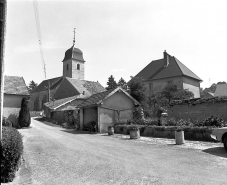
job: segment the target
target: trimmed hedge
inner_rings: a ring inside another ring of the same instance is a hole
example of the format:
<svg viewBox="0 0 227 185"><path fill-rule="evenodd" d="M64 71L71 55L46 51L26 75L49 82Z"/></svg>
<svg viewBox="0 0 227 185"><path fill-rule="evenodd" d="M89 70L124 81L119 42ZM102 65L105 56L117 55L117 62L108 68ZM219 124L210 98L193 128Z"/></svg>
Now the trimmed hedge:
<svg viewBox="0 0 227 185"><path fill-rule="evenodd" d="M23 145L22 136L15 128L9 127L3 127L2 130L1 152L1 183L11 182L15 178L15 174L19 167L23 151Z"/></svg>
<svg viewBox="0 0 227 185"><path fill-rule="evenodd" d="M151 126L141 125L137 125L137 126L140 130L140 135L143 136L153 137L170 138L175 138L175 130L179 128L178 126ZM209 141L214 142L214 140L210 137L210 133L211 135L213 129L209 127L189 127L185 126L180 128L184 131L185 138L186 140L205 141ZM128 135L129 133L129 129L131 125L117 125L115 126L114 127L114 132L120 134L124 134Z"/></svg>

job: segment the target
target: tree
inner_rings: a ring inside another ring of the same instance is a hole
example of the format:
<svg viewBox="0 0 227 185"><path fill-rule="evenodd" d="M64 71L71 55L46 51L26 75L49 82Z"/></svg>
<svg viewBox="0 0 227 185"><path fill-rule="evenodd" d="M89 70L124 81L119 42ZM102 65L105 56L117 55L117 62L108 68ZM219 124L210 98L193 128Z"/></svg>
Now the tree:
<svg viewBox="0 0 227 185"><path fill-rule="evenodd" d="M126 90L128 89L128 87L126 82L121 76L120 80L119 80L117 85L121 87Z"/></svg>
<svg viewBox="0 0 227 185"><path fill-rule="evenodd" d="M190 91L186 89L178 89L177 85L172 82L168 82L168 84L159 92L153 95L149 96L148 101L149 99L149 105L156 104L156 103L162 106L169 104L172 100L178 100L185 99L189 99L194 97L194 94Z"/></svg>
<svg viewBox="0 0 227 185"><path fill-rule="evenodd" d="M19 113L18 122L20 127L28 127L30 125L31 121L30 114L28 106L29 98L27 97L23 97L21 103L21 108Z"/></svg>
<svg viewBox="0 0 227 185"><path fill-rule="evenodd" d="M132 78L128 84L129 92L129 94L139 102L143 104L145 103L146 99L146 88L143 84L143 79L139 77L130 77Z"/></svg>
<svg viewBox="0 0 227 185"><path fill-rule="evenodd" d="M117 84L113 76L111 75L108 79L107 85L109 85L106 87L106 91L107 90L115 89L117 86Z"/></svg>
<svg viewBox="0 0 227 185"><path fill-rule="evenodd" d="M28 88L29 93L33 93L31 92L38 86L37 82L36 84L33 80L29 83Z"/></svg>

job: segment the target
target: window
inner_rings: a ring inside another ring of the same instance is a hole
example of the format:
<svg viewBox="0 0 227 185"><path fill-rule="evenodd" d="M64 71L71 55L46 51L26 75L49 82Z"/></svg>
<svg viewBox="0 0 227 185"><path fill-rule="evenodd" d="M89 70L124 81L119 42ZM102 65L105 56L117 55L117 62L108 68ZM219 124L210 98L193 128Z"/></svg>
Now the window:
<svg viewBox="0 0 227 185"><path fill-rule="evenodd" d="M67 63L66 70L69 70L69 67Z"/></svg>
<svg viewBox="0 0 227 185"><path fill-rule="evenodd" d="M77 70L80 70L80 64L77 64Z"/></svg>

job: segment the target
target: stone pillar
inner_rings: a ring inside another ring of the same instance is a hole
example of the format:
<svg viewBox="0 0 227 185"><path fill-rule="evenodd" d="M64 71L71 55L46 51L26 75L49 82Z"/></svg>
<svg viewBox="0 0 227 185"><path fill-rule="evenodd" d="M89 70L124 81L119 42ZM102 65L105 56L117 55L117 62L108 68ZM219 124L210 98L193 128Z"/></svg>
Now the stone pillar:
<svg viewBox="0 0 227 185"><path fill-rule="evenodd" d="M161 119L161 125L166 125L167 124L167 120L168 114L166 113L162 113L161 116L160 121Z"/></svg>

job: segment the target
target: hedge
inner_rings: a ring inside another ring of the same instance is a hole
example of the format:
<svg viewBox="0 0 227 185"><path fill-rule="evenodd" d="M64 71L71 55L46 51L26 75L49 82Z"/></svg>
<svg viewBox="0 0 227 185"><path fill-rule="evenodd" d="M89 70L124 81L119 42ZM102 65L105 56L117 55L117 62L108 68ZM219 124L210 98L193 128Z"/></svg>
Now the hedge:
<svg viewBox="0 0 227 185"><path fill-rule="evenodd" d="M22 136L15 128L9 127L3 127L2 130L1 152L1 183L11 182L15 178L15 174L19 167L23 151L23 145Z"/></svg>
<svg viewBox="0 0 227 185"><path fill-rule="evenodd" d="M176 126L153 126L141 125L137 125L137 126L140 130L140 135L143 136L154 137L171 138L175 138L175 130L176 130L180 127ZM185 126L180 128L184 131L185 137L186 140L205 141L209 141L214 142L214 141L210 136L210 135L212 132L213 128L209 127L189 127ZM129 134L129 130L132 125L115 125L114 128L114 132L120 134L124 134L128 135Z"/></svg>

